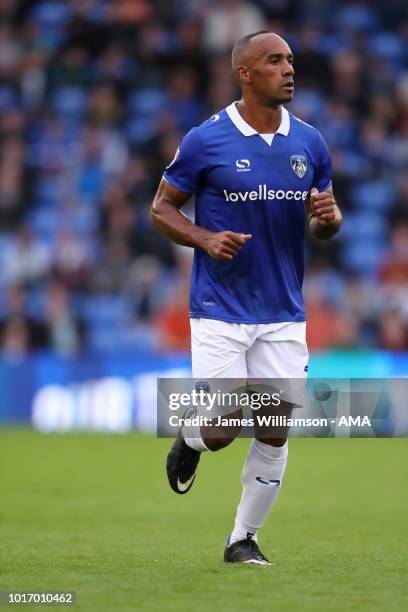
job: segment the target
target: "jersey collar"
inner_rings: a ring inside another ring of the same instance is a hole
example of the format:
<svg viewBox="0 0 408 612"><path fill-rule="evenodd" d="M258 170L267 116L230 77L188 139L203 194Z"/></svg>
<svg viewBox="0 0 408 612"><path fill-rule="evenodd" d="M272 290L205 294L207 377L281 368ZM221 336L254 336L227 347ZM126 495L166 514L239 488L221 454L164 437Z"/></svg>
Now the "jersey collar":
<svg viewBox="0 0 408 612"><path fill-rule="evenodd" d="M240 132L245 136L251 136L259 133L255 129L246 122L240 114L236 106L237 102L234 102L226 108L226 112L231 120ZM290 127L290 117L288 111L281 105L281 122L278 128L275 133L283 134L281 135L288 136L289 131Z"/></svg>

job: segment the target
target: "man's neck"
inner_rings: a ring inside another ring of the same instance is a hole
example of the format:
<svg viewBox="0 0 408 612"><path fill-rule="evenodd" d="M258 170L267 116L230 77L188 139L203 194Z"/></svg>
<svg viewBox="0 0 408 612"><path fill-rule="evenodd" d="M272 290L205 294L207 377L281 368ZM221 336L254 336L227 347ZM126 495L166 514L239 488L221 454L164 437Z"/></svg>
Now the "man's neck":
<svg viewBox="0 0 408 612"><path fill-rule="evenodd" d="M273 106L262 106L257 100L242 98L239 102L237 106L238 111L244 120L259 133L263 134L270 133L275 133L280 126L282 113L281 112L281 105Z"/></svg>

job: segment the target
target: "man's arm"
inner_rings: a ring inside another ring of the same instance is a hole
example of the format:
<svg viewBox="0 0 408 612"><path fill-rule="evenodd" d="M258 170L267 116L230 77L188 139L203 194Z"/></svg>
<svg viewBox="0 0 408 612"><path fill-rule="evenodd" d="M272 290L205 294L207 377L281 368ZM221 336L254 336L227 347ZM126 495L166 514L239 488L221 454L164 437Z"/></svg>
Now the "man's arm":
<svg viewBox="0 0 408 612"><path fill-rule="evenodd" d="M319 193L316 188L312 188L306 206L306 210L308 215L309 229L312 236L323 240L328 239L335 235L340 229L342 221L342 214L334 198L333 192L332 188Z"/></svg>
<svg viewBox="0 0 408 612"><path fill-rule="evenodd" d="M210 256L217 259L232 260L251 236L250 234L241 234L229 231L213 232L194 224L179 210L190 199L190 194L179 190L174 187L164 179L162 179L152 205L151 212L151 219L154 226L175 243L190 247L203 249Z"/></svg>

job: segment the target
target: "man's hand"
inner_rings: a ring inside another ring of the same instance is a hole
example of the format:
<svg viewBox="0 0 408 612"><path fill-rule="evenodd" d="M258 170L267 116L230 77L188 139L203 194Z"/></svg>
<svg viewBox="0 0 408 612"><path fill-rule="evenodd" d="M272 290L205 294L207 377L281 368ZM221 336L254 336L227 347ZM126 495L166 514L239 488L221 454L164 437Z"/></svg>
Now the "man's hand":
<svg viewBox="0 0 408 612"><path fill-rule="evenodd" d="M326 191L320 192L315 188L311 188L309 200L307 204L307 211L309 215L309 225L311 234L316 238L321 239L329 239L339 231L342 220L342 216L340 211L334 198L332 188Z"/></svg>
<svg viewBox="0 0 408 612"><path fill-rule="evenodd" d="M214 232L194 224L179 210L189 199L190 195L177 189L164 179L162 179L152 205L151 215L152 223L164 234L178 244L195 248L201 248L211 257L224 260L232 260L248 240L252 239L252 235L228 231Z"/></svg>
<svg viewBox="0 0 408 612"><path fill-rule="evenodd" d="M328 191L319 192L316 188L312 188L310 194L310 205L311 211L316 220L320 225L325 226L331 225L336 218L336 210L337 206L332 192Z"/></svg>
<svg viewBox="0 0 408 612"><path fill-rule="evenodd" d="M199 245L202 249L206 251L208 255L216 259L232 260L242 248L246 242L252 238L252 234L243 234L230 231L221 231L223 232L212 233L202 239Z"/></svg>

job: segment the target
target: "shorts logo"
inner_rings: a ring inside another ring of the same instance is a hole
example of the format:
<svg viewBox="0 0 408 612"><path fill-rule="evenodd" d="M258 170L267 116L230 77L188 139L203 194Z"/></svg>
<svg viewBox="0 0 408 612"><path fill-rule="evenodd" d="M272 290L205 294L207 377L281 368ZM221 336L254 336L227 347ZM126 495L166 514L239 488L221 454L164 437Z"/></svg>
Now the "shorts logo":
<svg viewBox="0 0 408 612"><path fill-rule="evenodd" d="M307 161L305 156L301 155L291 155L290 160L291 166L296 175L300 178L304 177L307 171Z"/></svg>
<svg viewBox="0 0 408 612"><path fill-rule="evenodd" d="M250 165L251 165L249 160L247 159L242 159L240 160L236 160L235 165L236 163L237 172L247 172L251 171Z"/></svg>
<svg viewBox="0 0 408 612"><path fill-rule="evenodd" d="M207 381L199 381L195 383L195 389L199 394L200 392L209 393L210 391L210 387Z"/></svg>

